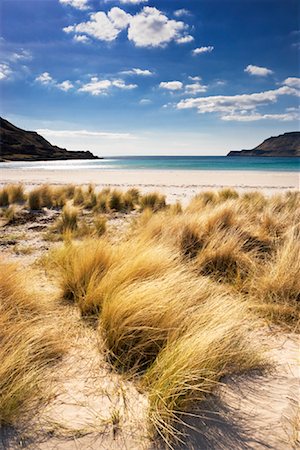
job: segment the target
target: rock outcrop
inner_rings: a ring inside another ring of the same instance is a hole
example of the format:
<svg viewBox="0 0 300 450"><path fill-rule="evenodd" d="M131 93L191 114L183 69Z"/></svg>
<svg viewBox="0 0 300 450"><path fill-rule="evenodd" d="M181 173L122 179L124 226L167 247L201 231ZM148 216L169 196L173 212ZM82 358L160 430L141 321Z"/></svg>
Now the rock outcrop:
<svg viewBox="0 0 300 450"><path fill-rule="evenodd" d="M258 146L251 150L230 151L227 156L252 156L261 157L259 156L268 157L300 157L300 132L288 132L290 133L285 133L276 137L271 137L267 139L262 143Z"/></svg>
<svg viewBox="0 0 300 450"><path fill-rule="evenodd" d="M100 159L88 151L70 151L53 145L36 132L32 131L26 131L19 128L2 118L0 118L0 161L27 161L50 160L95 159Z"/></svg>

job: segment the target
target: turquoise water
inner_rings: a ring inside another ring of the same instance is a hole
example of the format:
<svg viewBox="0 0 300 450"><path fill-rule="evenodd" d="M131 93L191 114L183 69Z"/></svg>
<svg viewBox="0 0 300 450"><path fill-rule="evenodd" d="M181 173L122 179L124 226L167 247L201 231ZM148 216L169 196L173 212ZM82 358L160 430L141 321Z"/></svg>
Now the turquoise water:
<svg viewBox="0 0 300 450"><path fill-rule="evenodd" d="M227 170L263 171L294 172L298 172L300 168L300 158L255 157L236 157L214 156L129 156L125 157L108 157L102 160L84 160L62 161L11 162L7 163L0 163L0 169L17 169L26 170L30 169L47 170L83 170L92 169L96 170L103 169L108 170L121 169L144 170L148 169L157 170L218 170L222 171Z"/></svg>

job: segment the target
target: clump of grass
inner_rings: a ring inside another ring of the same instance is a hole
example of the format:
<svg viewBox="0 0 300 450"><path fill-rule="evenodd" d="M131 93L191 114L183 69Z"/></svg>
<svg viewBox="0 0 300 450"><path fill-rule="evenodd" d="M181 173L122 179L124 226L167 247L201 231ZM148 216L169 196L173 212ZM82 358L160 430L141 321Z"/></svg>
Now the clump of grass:
<svg viewBox="0 0 300 450"><path fill-rule="evenodd" d="M187 208L187 211L191 213L200 211L204 208L209 205L214 205L217 201L217 196L216 192L212 191L203 191L192 198Z"/></svg>
<svg viewBox="0 0 300 450"><path fill-rule="evenodd" d="M4 219L7 225L8 224L13 223L17 216L15 205L11 205L9 206L3 210L1 215Z"/></svg>
<svg viewBox="0 0 300 450"><path fill-rule="evenodd" d="M175 201L177 202L175 203L171 205L170 204L169 212L174 215L181 214L183 211L181 203L179 201Z"/></svg>
<svg viewBox="0 0 300 450"><path fill-rule="evenodd" d="M290 231L287 236L283 245L278 247L270 260L261 267L257 267L255 275L249 280L250 288L250 297L253 299L254 307L275 322L284 323L291 325L299 323L300 317L300 310L299 306L300 296L300 262L299 258L300 250L300 245L299 236Z"/></svg>
<svg viewBox="0 0 300 450"><path fill-rule="evenodd" d="M34 210L40 210L43 208L61 208L66 205L67 200L72 194L74 188L71 184L66 187L55 187L48 185L42 185L30 191L28 195L28 203L29 209Z"/></svg>
<svg viewBox="0 0 300 450"><path fill-rule="evenodd" d="M50 256L50 266L54 268L57 274L59 285L62 293L62 297L66 300L78 303L80 307L85 301L87 293L94 290L112 264L112 252L111 247L105 240L86 240L82 243L68 243L59 249L55 250Z"/></svg>
<svg viewBox="0 0 300 450"><path fill-rule="evenodd" d="M0 191L0 207L7 207L9 204L9 192L7 188L8 187L3 187Z"/></svg>
<svg viewBox="0 0 300 450"><path fill-rule="evenodd" d="M97 202L95 207L94 210L101 213L107 213L109 210L108 204L108 200L110 192L110 190L109 188L105 188L98 193L97 198Z"/></svg>
<svg viewBox="0 0 300 450"><path fill-rule="evenodd" d="M45 302L28 287L28 273L22 273L16 265L5 263L1 260L0 265L0 339L1 343L0 352L0 424L14 425L17 420L24 420L28 413L34 414L33 408L37 407L40 401L45 400L49 394L49 380L47 385L47 370L65 351L66 343L58 331L58 322L55 323L54 318L51 314L49 302Z"/></svg>
<svg viewBox="0 0 300 450"><path fill-rule="evenodd" d="M70 232L75 232L78 228L78 209L69 205L65 205L63 209L61 215L54 226L54 227L58 232L62 234Z"/></svg>
<svg viewBox="0 0 300 450"><path fill-rule="evenodd" d="M100 237L106 232L107 228L107 221L106 217L102 216L96 216L94 219L94 226L96 231L96 235L99 237Z"/></svg>
<svg viewBox="0 0 300 450"><path fill-rule="evenodd" d="M154 363L147 371L142 382L148 391L149 407L149 418L151 428L171 446L177 434L177 426L184 421L184 414L192 409L193 405L204 400L209 392L213 392L224 375L243 372L247 370L261 366L262 360L258 351L251 345L246 337L249 333L244 321L244 317L250 318L244 305L224 299L224 306L212 300L193 316L186 331L174 341L170 341L160 353Z"/></svg>
<svg viewBox="0 0 300 450"><path fill-rule="evenodd" d="M196 257L198 253L203 247L205 242L204 237L198 224L191 221L183 226L181 235L180 244L180 248L181 252L184 256L192 259Z"/></svg>
<svg viewBox="0 0 300 450"><path fill-rule="evenodd" d="M136 188L129 188L126 193L131 197L134 204L138 204L140 196L141 195L139 190Z"/></svg>
<svg viewBox="0 0 300 450"><path fill-rule="evenodd" d="M90 313L101 310L104 298L110 298L116 290L119 290L136 282L145 280L151 278L156 278L166 273L169 269L174 268L179 261L178 255L163 246L136 240L129 240L128 242L112 247L112 263L109 269L97 283L93 284L93 289L89 289L84 300L81 304L81 309L83 313Z"/></svg>
<svg viewBox="0 0 300 450"><path fill-rule="evenodd" d="M239 196L238 192L236 190L229 188L224 188L219 191L218 192L218 199L221 201L225 201L229 199L237 199Z"/></svg>
<svg viewBox="0 0 300 450"><path fill-rule="evenodd" d="M236 284L242 281L254 271L255 267L255 262L251 256L250 252L247 253L243 252L242 248L243 242L237 233L223 232L222 233L218 233L210 238L203 248L198 254L194 264L197 269L203 275L209 276L219 282L225 282L233 284Z"/></svg>
<svg viewBox="0 0 300 450"><path fill-rule="evenodd" d="M43 205L41 199L39 187L35 189L31 190L28 195L28 205L30 210L38 211L42 209Z"/></svg>
<svg viewBox="0 0 300 450"><path fill-rule="evenodd" d="M12 185L8 185L7 187L9 198L9 203L17 203L21 204L25 202L26 200L26 195L24 190L24 186L21 184L14 184Z"/></svg>
<svg viewBox="0 0 300 450"><path fill-rule="evenodd" d="M152 211L157 211L166 207L166 201L165 196L157 192L152 192L154 193L149 193L145 194L140 197L140 206L142 211L148 208L154 210Z"/></svg>
<svg viewBox="0 0 300 450"><path fill-rule="evenodd" d="M124 203L123 194L121 191L117 190L114 190L110 192L108 199L108 206L111 211L120 211L124 210Z"/></svg>
<svg viewBox="0 0 300 450"><path fill-rule="evenodd" d="M73 200L74 206L82 206L84 204L85 200L84 194L82 188L80 187L76 187L75 189L74 196Z"/></svg>

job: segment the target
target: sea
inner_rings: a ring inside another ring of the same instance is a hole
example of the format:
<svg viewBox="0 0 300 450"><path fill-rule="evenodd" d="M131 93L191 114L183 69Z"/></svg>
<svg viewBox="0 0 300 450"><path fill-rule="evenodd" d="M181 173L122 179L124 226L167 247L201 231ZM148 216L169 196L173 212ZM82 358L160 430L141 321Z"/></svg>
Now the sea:
<svg viewBox="0 0 300 450"><path fill-rule="evenodd" d="M10 162L0 163L0 169L13 169L28 170L32 169L41 170L60 170L83 171L88 169L97 170L170 170L189 170L222 171L253 171L298 172L300 169L300 158L258 157L237 157L215 156L123 156L117 157L104 157L104 159L94 160L45 161L25 162Z"/></svg>

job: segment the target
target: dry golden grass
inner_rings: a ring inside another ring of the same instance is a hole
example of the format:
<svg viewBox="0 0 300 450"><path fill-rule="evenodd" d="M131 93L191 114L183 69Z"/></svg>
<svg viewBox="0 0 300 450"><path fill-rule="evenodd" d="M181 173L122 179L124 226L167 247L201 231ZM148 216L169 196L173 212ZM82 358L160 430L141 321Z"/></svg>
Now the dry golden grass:
<svg viewBox="0 0 300 450"><path fill-rule="evenodd" d="M141 383L149 391L149 418L152 427L169 445L176 436L176 426L185 419L184 413L192 410L193 405L204 400L208 394L213 391L224 376L234 373L240 373L262 365L262 361L257 350L249 341L251 335L248 327L252 326L251 319L245 306L228 298L211 298L189 317L185 332L174 340L170 340L159 354L154 363L147 371Z"/></svg>
<svg viewBox="0 0 300 450"><path fill-rule="evenodd" d="M0 189L0 207L5 207L9 205L9 192L7 188L8 187L2 187L4 188Z"/></svg>
<svg viewBox="0 0 300 450"><path fill-rule="evenodd" d="M45 400L49 394L49 387L46 382L47 368L61 356L66 347L66 343L59 333L58 322L52 313L49 304L32 291L28 277L28 273L21 272L15 264L10 264L0 261L0 358L0 424L14 424L16 420L22 421L30 411L34 414L33 408L37 406L41 400Z"/></svg>
<svg viewBox="0 0 300 450"><path fill-rule="evenodd" d="M166 207L166 200L165 196L157 192L153 192L151 193L145 194L140 197L139 202L140 206L142 210L149 208L153 210L153 211L157 211Z"/></svg>
<svg viewBox="0 0 300 450"><path fill-rule="evenodd" d="M104 240L97 240L91 239L80 243L73 243L71 242L56 250L50 255L49 262L50 266L54 267L58 276L58 282L62 292L62 297L66 300L78 303L80 306L84 302L87 294L90 290L94 289L111 265L112 263L112 253L111 246Z"/></svg>
<svg viewBox="0 0 300 450"><path fill-rule="evenodd" d="M55 225L54 224L54 229L61 234L70 233L71 233L75 232L78 228L78 209L69 205L65 205L67 206L64 206L62 212Z"/></svg>
<svg viewBox="0 0 300 450"><path fill-rule="evenodd" d="M261 366L261 357L253 342L252 331L256 328L258 316L296 328L298 319L300 283L299 194L291 193L268 198L257 192L240 195L232 189L224 189L218 192L205 192L197 195L184 210L179 204L167 208L164 196L157 193L141 195L135 190L124 192L106 189L95 195L93 185L84 190L75 189L74 204L106 214L140 209L141 213L133 222L125 240L111 243L106 233L101 239L84 239L81 243L68 242L49 256L50 264L54 267L63 298L77 304L82 314L98 318L98 329L104 339L110 363L120 371L132 376L147 393L149 400L149 419L151 427L169 443L176 433L176 426L195 401L201 401L210 393L225 375L242 372ZM98 228L101 235L107 222L100 215ZM78 221L66 215L65 222L73 224ZM68 211L68 204L62 212Z"/></svg>
<svg viewBox="0 0 300 450"><path fill-rule="evenodd" d="M9 203L19 203L21 204L25 202L26 200L26 195L24 190L24 186L21 184L11 184L13 185L8 185L7 187L9 198Z"/></svg>

